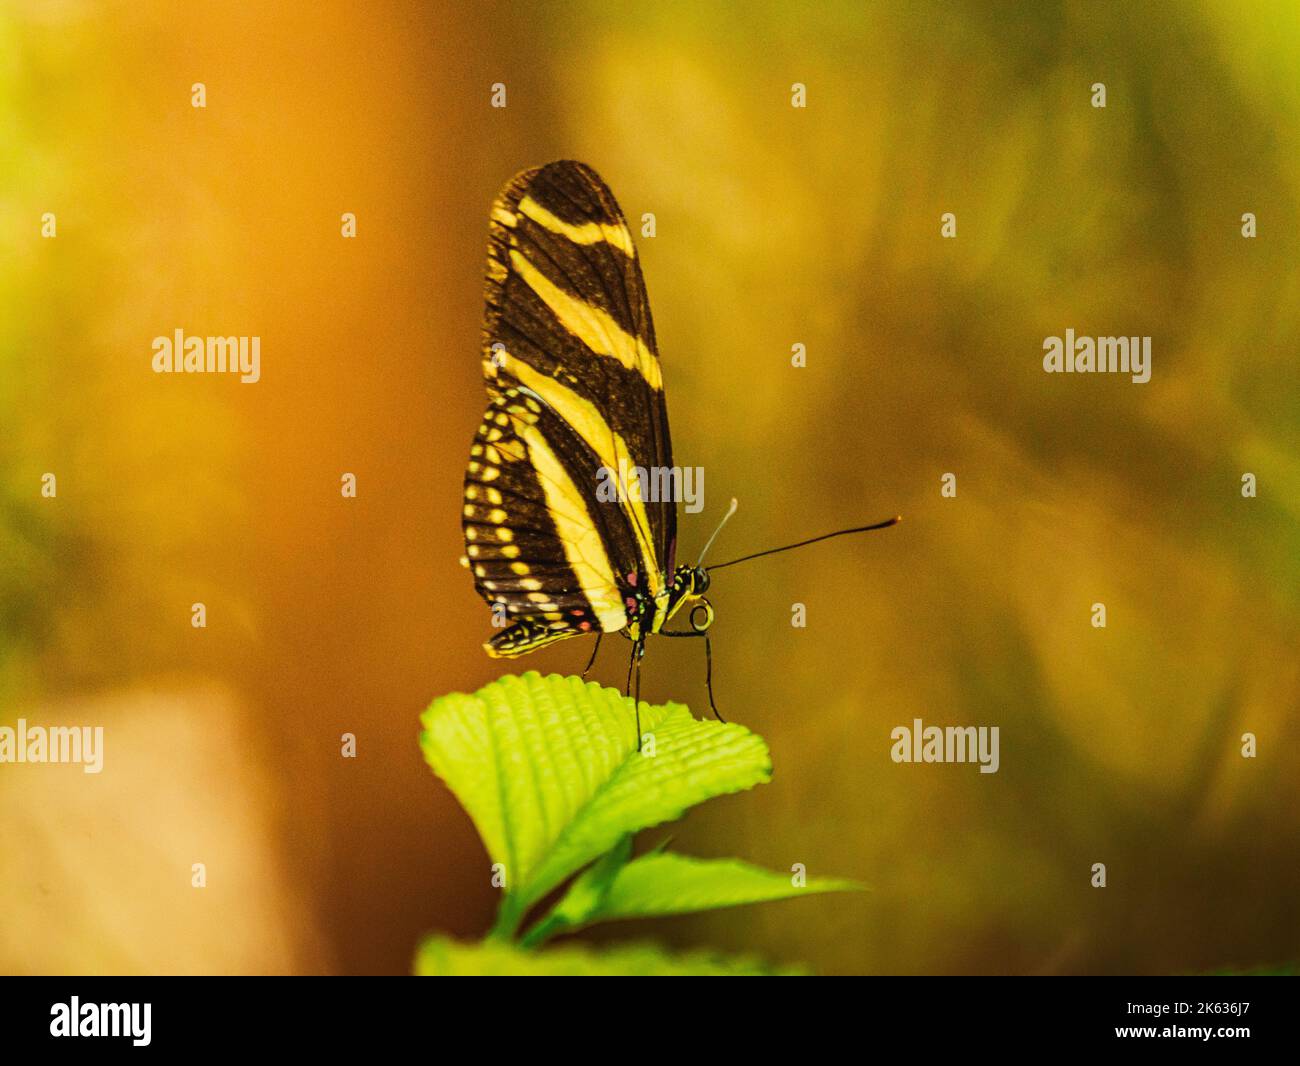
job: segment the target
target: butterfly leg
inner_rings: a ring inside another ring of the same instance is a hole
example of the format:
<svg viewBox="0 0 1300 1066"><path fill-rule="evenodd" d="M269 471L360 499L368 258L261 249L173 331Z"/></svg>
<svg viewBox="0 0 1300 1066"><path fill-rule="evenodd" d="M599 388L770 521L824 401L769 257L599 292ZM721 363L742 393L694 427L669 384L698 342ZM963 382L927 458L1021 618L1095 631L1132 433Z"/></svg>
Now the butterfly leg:
<svg viewBox="0 0 1300 1066"><path fill-rule="evenodd" d="M595 663L603 633L603 631L597 633L596 642L588 662L581 675L582 679L585 679Z"/></svg>
<svg viewBox="0 0 1300 1066"><path fill-rule="evenodd" d="M638 753L641 749L641 731L639 721L640 691L640 662L641 654L636 655L634 703L636 718L637 740L637 747ZM643 647L643 643L639 646Z"/></svg>
<svg viewBox="0 0 1300 1066"><path fill-rule="evenodd" d="M726 720L722 717L715 704L712 686L712 675L711 642L708 634L704 633L706 656L706 685L711 709L718 721L725 724Z"/></svg>
<svg viewBox="0 0 1300 1066"><path fill-rule="evenodd" d="M676 632L662 631L657 635L665 637L703 637L705 641L706 657L706 684L711 710L717 720L726 724L726 720L721 715L716 706L714 699L712 687L711 642L708 633L702 630L694 630L686 632Z"/></svg>
<svg viewBox="0 0 1300 1066"><path fill-rule="evenodd" d="M633 675L635 670L635 686L634 709L636 725L637 749L639 753L641 749L641 735L639 715L640 693L640 660L644 652L644 638L639 638L634 641L625 689L625 698L632 694Z"/></svg>

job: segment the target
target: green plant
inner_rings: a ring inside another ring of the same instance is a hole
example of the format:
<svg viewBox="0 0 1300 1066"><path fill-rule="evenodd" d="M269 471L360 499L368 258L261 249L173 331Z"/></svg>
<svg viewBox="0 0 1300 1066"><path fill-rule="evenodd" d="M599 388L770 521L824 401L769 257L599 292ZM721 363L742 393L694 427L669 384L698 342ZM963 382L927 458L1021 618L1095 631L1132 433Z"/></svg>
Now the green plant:
<svg viewBox="0 0 1300 1066"><path fill-rule="evenodd" d="M415 964L416 973L773 973L756 961L701 954L674 957L650 944L598 952L577 944L537 951L552 937L611 920L663 916L862 887L848 880L811 878L797 887L790 875L768 871L734 859L704 860L668 852L664 844L634 859L633 834L679 817L690 807L716 796L742 791L769 780L772 762L763 740L739 725L696 720L684 705L640 706L644 748L638 752L632 703L618 692L576 678L530 674L505 676L471 695L453 694L436 699L422 717L421 743L427 761L465 807L483 840L503 891L496 922L484 943L469 946L434 936L421 945ZM555 903L528 926L529 915L567 880L568 887Z"/></svg>

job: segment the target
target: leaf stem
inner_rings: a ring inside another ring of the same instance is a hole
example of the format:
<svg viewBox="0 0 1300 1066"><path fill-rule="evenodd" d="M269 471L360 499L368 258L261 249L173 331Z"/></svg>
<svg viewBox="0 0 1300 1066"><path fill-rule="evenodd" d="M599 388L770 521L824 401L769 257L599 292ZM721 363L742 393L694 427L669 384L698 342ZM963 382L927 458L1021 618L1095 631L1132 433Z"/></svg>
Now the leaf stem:
<svg viewBox="0 0 1300 1066"><path fill-rule="evenodd" d="M489 939L508 942L514 940L526 911L515 894L507 892L503 897L499 906L496 919L488 935Z"/></svg>
<svg viewBox="0 0 1300 1066"><path fill-rule="evenodd" d="M552 913L534 923L524 934L519 942L522 947L533 948L540 946L553 937L569 930L569 922L561 915Z"/></svg>

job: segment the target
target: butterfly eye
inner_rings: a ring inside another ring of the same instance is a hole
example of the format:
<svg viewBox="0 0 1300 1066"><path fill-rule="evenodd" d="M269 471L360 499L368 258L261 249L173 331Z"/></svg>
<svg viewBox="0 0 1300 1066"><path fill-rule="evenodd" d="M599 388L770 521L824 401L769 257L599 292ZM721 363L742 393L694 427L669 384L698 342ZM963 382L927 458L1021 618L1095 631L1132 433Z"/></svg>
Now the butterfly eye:
<svg viewBox="0 0 1300 1066"><path fill-rule="evenodd" d="M696 567L692 573L692 589L695 594L702 594L708 591L710 584L710 578L708 572L702 567Z"/></svg>

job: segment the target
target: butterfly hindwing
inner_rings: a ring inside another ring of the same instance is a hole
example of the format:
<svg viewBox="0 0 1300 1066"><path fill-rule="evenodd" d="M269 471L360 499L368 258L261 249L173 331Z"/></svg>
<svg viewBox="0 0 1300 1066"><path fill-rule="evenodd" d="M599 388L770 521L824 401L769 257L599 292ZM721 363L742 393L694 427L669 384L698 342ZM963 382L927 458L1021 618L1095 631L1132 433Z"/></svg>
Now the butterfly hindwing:
<svg viewBox="0 0 1300 1066"><path fill-rule="evenodd" d="M617 556L636 550L618 510L599 503L576 473L591 468L596 461L570 427L533 393L511 386L491 402L477 434L466 475L463 526L466 539L466 561L474 573L476 588L508 627L494 636L487 646L491 655L518 655L569 636L622 629L626 625L625 584L617 570Z"/></svg>

